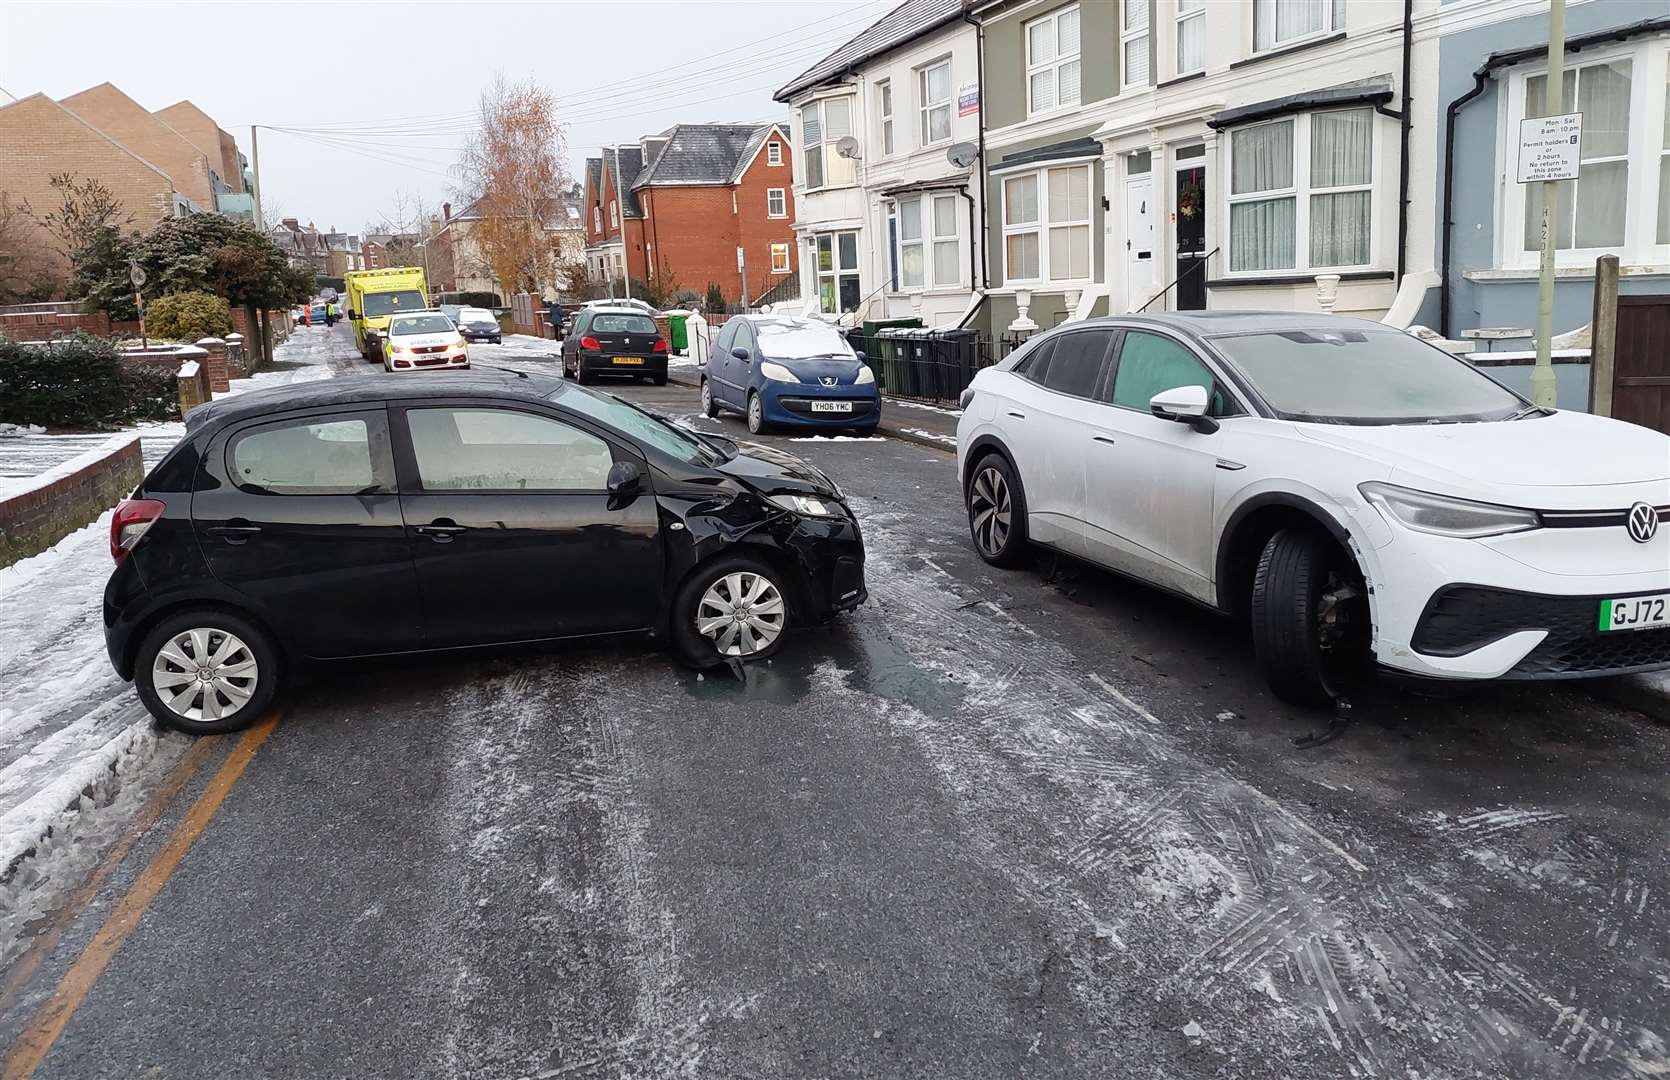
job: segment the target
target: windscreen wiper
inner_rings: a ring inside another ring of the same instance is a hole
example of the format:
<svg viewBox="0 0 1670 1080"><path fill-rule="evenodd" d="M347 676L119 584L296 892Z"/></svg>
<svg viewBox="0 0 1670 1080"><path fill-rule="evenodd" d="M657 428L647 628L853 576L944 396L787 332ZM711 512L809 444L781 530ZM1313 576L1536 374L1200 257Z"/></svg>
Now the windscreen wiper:
<svg viewBox="0 0 1670 1080"><path fill-rule="evenodd" d="M1511 421L1527 418L1533 414L1554 415L1557 410L1537 404L1532 404L1523 408L1506 419Z"/></svg>

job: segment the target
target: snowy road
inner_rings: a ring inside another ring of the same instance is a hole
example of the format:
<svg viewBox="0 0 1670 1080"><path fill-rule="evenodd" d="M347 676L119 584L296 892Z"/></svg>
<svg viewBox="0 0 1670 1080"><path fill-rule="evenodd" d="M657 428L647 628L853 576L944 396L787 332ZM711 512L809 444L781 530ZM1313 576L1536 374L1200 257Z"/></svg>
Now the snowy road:
<svg viewBox="0 0 1670 1080"><path fill-rule="evenodd" d="M872 602L828 629L805 632L745 680L694 676L648 648L616 646L366 667L306 686L69 1021L37 1077L525 1077L1653 1077L1670 1071L1670 858L1665 851L1670 731L1563 686L1439 693L1386 683L1341 727L1270 701L1241 630L1152 592L1071 563L995 572L969 550L949 456L903 442L783 441L836 476L854 498L869 549ZM233 748L229 739L84 911L0 1019L6 1042L23 1033L99 929ZM692 390L623 390L676 416L695 416Z"/></svg>

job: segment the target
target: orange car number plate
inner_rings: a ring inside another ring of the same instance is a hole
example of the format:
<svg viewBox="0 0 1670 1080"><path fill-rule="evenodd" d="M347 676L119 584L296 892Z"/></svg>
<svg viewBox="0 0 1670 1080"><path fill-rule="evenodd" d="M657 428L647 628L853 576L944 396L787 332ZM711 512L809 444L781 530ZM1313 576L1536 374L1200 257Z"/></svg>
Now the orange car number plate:
<svg viewBox="0 0 1670 1080"><path fill-rule="evenodd" d="M617 356L612 359L612 363L618 365L642 365L644 362L643 358L637 357Z"/></svg>

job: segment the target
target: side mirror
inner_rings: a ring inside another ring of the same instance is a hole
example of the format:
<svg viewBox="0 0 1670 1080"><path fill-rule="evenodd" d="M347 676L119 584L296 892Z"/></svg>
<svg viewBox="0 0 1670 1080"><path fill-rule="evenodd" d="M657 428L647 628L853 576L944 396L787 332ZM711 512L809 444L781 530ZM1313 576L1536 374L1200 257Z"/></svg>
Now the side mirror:
<svg viewBox="0 0 1670 1080"><path fill-rule="evenodd" d="M744 362L751 362L752 356L750 350L745 347L737 346L731 350L733 357Z"/></svg>
<svg viewBox="0 0 1670 1080"><path fill-rule="evenodd" d="M867 363L867 356L865 352L861 350L855 350L855 359L860 363Z"/></svg>
<svg viewBox="0 0 1670 1080"><path fill-rule="evenodd" d="M609 493L609 508L616 509L625 506L635 499L640 492L643 478L642 468L634 461L618 461L611 466L606 479L606 488Z"/></svg>
<svg viewBox="0 0 1670 1080"><path fill-rule="evenodd" d="M1205 387L1195 385L1175 387L1155 395L1150 400L1151 413L1160 418L1188 424L1195 430L1203 434L1211 434L1219 429L1218 423L1206 414L1209 403L1209 394Z"/></svg>
<svg viewBox="0 0 1670 1080"><path fill-rule="evenodd" d="M350 309L348 312L348 319L357 321L362 317L359 312Z"/></svg>

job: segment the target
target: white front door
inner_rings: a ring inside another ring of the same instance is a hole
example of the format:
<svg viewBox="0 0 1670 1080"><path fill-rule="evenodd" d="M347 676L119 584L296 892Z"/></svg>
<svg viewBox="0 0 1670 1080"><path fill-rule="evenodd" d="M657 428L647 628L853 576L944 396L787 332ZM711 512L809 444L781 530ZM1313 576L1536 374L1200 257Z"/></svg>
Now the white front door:
<svg viewBox="0 0 1670 1080"><path fill-rule="evenodd" d="M1126 187L1126 260L1125 275L1127 286L1126 311L1135 311L1149 299L1155 287L1154 260L1153 184L1151 174L1128 179Z"/></svg>

